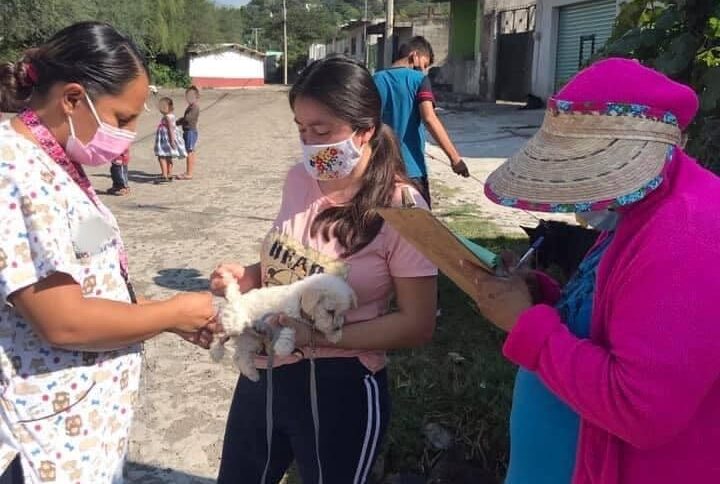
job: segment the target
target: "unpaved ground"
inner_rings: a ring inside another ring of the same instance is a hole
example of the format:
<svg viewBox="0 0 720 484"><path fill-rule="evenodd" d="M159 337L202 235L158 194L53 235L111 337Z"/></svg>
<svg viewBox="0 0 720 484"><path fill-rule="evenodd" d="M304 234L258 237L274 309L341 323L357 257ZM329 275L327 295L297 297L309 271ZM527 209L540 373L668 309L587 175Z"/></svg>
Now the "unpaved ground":
<svg viewBox="0 0 720 484"><path fill-rule="evenodd" d="M260 239L268 228L278 206L283 176L299 152L298 139L284 91L277 89L203 92L200 126L199 165L195 180L156 186L152 182L159 168L152 154L153 132L160 116L154 112L142 116L139 140L133 148L130 170L132 193L129 197L104 197L117 216L130 252L132 276L140 293L153 298L168 297L178 291L205 289L208 275L219 260L255 263ZM225 419L236 377L229 365L214 365L205 353L168 334L147 343L142 394L131 441L128 481L140 483L212 483L217 472ZM540 124L540 114L491 107L480 112L446 113L445 120L473 172L481 180ZM504 231L518 234L517 223L533 223L532 218L492 205L483 199L480 181L459 179L439 160L444 158L435 147L428 150L440 159L430 161L431 172L443 194L440 209L450 204L474 204ZM106 172L95 172L93 179L98 190L110 185ZM177 115L181 115L185 102L176 94Z"/></svg>
<svg viewBox="0 0 720 484"><path fill-rule="evenodd" d="M502 233L514 236L525 236L519 225L534 226L538 223L537 215L497 206L484 196L484 182L490 173L499 166L528 139L535 133L541 124L544 111L519 111L516 106L500 105L481 105L478 110L460 112L440 110L441 117L460 153L468 163L471 174L469 179L460 178L452 172L447 159L440 148L429 143L426 150L431 179L436 186L435 194L439 196L439 202L436 207L442 213L443 209L452 206L470 207L483 218L492 222L496 229ZM544 214L542 218L547 219L571 221L572 217L566 215Z"/></svg>

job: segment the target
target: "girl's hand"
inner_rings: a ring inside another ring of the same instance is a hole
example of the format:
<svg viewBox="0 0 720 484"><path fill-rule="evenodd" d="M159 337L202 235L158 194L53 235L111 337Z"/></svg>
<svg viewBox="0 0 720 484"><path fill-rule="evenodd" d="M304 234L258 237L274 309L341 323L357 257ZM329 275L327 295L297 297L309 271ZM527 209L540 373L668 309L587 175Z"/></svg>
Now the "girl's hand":
<svg viewBox="0 0 720 484"><path fill-rule="evenodd" d="M471 295L483 315L499 328L507 332L512 330L521 314L533 306L533 300L527 285L522 274L517 273L505 278L495 276L469 261L463 260L461 262L466 273L473 278L476 288L475 294Z"/></svg>
<svg viewBox="0 0 720 484"><path fill-rule="evenodd" d="M252 288L252 281L247 281L250 277L245 266L233 263L221 263L215 268L210 277L210 289L213 294L222 298L225 295L226 283L223 277L223 273L228 273L234 277L238 283L241 292L246 292Z"/></svg>
<svg viewBox="0 0 720 484"><path fill-rule="evenodd" d="M176 306L178 315L177 322L171 330L175 332L186 333L197 333L204 329L208 329L214 333L217 327L216 318L216 313L213 303L212 295L208 292L203 292L199 293L185 293L174 296L169 301Z"/></svg>
<svg viewBox="0 0 720 484"><path fill-rule="evenodd" d="M277 326L294 328L295 332L295 346L298 348L308 347L311 343L313 328L306 323L299 321L284 314L279 314L271 317L269 320L270 324ZM316 344L322 335L317 332L314 336Z"/></svg>

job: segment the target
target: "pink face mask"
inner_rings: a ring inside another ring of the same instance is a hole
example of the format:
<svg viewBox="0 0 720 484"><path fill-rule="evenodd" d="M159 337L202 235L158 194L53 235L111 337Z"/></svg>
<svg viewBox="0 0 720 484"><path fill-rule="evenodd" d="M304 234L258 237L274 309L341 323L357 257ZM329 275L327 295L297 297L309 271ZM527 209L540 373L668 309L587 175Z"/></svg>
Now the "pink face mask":
<svg viewBox="0 0 720 484"><path fill-rule="evenodd" d="M99 118L94 105L86 92L85 97L98 124L98 128L91 140L85 146L76 136L74 126L71 116L68 117L70 133L65 150L70 159L83 165L94 166L100 166L108 163L116 159L128 149L136 136L135 132L114 127L104 122Z"/></svg>

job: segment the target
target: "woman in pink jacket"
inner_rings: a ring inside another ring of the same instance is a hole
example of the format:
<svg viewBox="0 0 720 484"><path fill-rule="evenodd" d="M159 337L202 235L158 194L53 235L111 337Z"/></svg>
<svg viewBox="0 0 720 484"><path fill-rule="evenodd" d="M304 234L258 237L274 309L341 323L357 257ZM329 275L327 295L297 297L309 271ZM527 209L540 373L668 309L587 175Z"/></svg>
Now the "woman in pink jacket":
<svg viewBox="0 0 720 484"><path fill-rule="evenodd" d="M477 283L476 302L486 317L509 334L503 350L507 358L521 367L516 383L511 420L511 455L507 484L626 484L720 483L720 274L720 179L700 166L682 150L682 133L697 112L698 100L693 91L632 60L609 59L582 71L551 101L541 131L489 178L485 194L495 202L511 207L545 212L575 212L591 224L608 227L562 293L541 275L542 304L534 304L523 277L496 278L467 264Z"/></svg>

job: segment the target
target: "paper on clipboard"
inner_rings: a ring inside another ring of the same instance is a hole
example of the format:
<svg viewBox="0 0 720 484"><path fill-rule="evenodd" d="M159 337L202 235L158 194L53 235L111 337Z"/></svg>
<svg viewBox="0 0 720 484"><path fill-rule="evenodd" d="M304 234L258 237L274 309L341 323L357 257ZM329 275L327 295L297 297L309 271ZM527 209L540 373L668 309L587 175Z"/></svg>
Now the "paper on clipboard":
<svg viewBox="0 0 720 484"><path fill-rule="evenodd" d="M496 274L500 265L498 256L487 249L453 233L449 228L428 211L421 208L385 208L377 210L383 219L395 229L405 239L433 263L457 285L466 293L472 295L476 288L473 280L466 273L460 265L460 260L468 260L474 262L491 273Z"/></svg>

